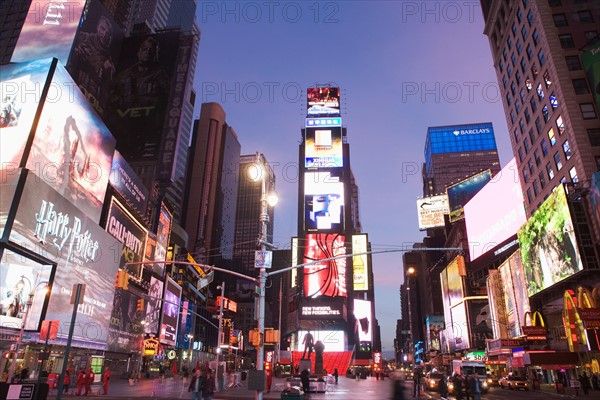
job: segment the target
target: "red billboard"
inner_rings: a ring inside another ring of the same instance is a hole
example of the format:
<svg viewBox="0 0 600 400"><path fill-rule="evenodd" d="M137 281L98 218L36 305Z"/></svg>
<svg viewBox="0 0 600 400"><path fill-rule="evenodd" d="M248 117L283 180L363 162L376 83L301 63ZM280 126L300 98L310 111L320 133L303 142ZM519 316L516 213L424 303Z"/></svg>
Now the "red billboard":
<svg viewBox="0 0 600 400"><path fill-rule="evenodd" d="M307 234L304 253L304 263L316 262L303 268L304 280L304 295L307 297L313 297L326 296L335 297L339 296L343 297L347 297L346 282L346 257L341 257L336 259L324 261L319 261L346 255L345 235L337 234Z"/></svg>

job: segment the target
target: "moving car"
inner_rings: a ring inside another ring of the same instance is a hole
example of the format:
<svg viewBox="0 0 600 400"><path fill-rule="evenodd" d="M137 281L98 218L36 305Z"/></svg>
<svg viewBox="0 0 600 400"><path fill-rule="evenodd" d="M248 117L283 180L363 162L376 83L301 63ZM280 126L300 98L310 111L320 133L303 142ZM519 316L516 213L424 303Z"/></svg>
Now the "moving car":
<svg viewBox="0 0 600 400"><path fill-rule="evenodd" d="M447 375L437 372L428 372L425 377L424 382L424 386L425 390L434 391L438 391L439 387L439 383L441 379L445 379Z"/></svg>
<svg viewBox="0 0 600 400"><path fill-rule="evenodd" d="M529 383L527 379L522 377L516 376L508 376L500 379L499 383L501 388L505 389L507 388L511 390L515 389L518 390L522 389L529 390Z"/></svg>

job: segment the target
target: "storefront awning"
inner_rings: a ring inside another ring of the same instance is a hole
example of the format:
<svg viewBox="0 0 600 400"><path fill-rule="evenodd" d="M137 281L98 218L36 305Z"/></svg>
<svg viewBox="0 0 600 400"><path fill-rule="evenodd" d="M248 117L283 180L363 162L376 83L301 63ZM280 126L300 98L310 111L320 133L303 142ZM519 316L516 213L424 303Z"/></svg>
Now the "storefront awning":
<svg viewBox="0 0 600 400"><path fill-rule="evenodd" d="M537 353L527 352L523 357L526 365L539 366L545 369L567 369L574 368L579 362L579 358L577 353L569 352L543 352Z"/></svg>

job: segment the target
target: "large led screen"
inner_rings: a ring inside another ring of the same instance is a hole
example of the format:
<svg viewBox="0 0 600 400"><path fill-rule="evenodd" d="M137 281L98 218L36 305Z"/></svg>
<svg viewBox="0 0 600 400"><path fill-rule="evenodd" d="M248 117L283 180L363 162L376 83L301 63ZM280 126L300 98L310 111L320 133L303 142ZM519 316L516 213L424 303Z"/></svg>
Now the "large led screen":
<svg viewBox="0 0 600 400"><path fill-rule="evenodd" d="M130 206L137 210L140 215L145 215L149 198L149 192L137 175L118 151L115 151L114 153L109 180L110 185L122 196Z"/></svg>
<svg viewBox="0 0 600 400"><path fill-rule="evenodd" d="M344 227L344 184L338 172L306 172L304 178L304 199L305 219L304 217L305 230L310 231L318 231L328 230L343 231Z"/></svg>
<svg viewBox="0 0 600 400"><path fill-rule="evenodd" d="M143 314L137 310L137 303L140 297L128 291L116 288L113 302L113 306L110 323L108 327L108 334L107 347L109 351L125 353L131 353L139 351L143 333L141 321L143 320Z"/></svg>
<svg viewBox="0 0 600 400"><path fill-rule="evenodd" d="M1 104L0 115L0 129L2 133L0 137L0 167L1 171L13 170L19 167L24 153L26 143L32 128L35 115L41 100L42 92L47 83L48 74L50 70L52 62L51 58L24 63L12 64L0 66L0 100Z"/></svg>
<svg viewBox="0 0 600 400"><path fill-rule="evenodd" d="M451 307L457 304L463 300L465 292L463 282L463 278L460 274L457 258L454 258L448 265L444 272L441 273L447 273L447 299L448 303Z"/></svg>
<svg viewBox="0 0 600 400"><path fill-rule="evenodd" d="M490 312L493 334L495 338L503 338L512 337L508 335L506 307L504 301L504 291L500 274L498 270L489 270L489 274L486 280L486 285L490 308Z"/></svg>
<svg viewBox="0 0 600 400"><path fill-rule="evenodd" d="M346 257L341 257L333 260L323 261L319 261L322 260L346 255L345 236L337 234L307 234L304 253L304 263L314 263L303 268L304 281L304 293L306 297L313 297L326 296L335 297L340 296L347 297L346 282Z"/></svg>
<svg viewBox="0 0 600 400"><path fill-rule="evenodd" d="M596 222L596 226L600 229L600 171L596 171L592 176L590 188L590 201L592 209L592 218L594 218Z"/></svg>
<svg viewBox="0 0 600 400"><path fill-rule="evenodd" d="M451 323L446 325L449 337L449 341L450 351L458 351L468 349L470 346L469 338L470 339L465 306L466 306L465 302L461 302L450 309L451 315Z"/></svg>
<svg viewBox="0 0 600 400"><path fill-rule="evenodd" d="M449 207L449 215L450 222L454 222L463 218L464 218L464 205L476 195L491 179L491 170L487 170L474 175L462 181L447 188L447 192Z"/></svg>
<svg viewBox="0 0 600 400"><path fill-rule="evenodd" d="M43 58L54 57L58 58L64 66L67 62L77 28L79 24L86 0L32 0L31 4L10 62L20 62Z"/></svg>
<svg viewBox="0 0 600 400"><path fill-rule="evenodd" d="M142 274L142 264L137 265L125 266L126 263L143 261L145 250L147 231L126 209L117 199L112 198L107 218L106 227L107 232L109 233L123 244L123 248L120 260L120 266L126 270L137 279L140 279Z"/></svg>
<svg viewBox="0 0 600 400"><path fill-rule="evenodd" d="M29 172L9 240L48 259L57 264L47 311L45 319L61 321L60 335L66 336L71 319L73 309L70 300L74 284L86 284L84 301L78 308L74 337L78 339L99 343L105 343L107 339L107 328L109 324L114 294L114 284L123 245L85 215L43 181Z"/></svg>
<svg viewBox="0 0 600 400"><path fill-rule="evenodd" d="M115 140L108 129L75 85L63 66L58 63L52 81L53 90L49 94L44 105L26 166L95 222L99 221L112 163L112 158L115 147Z"/></svg>
<svg viewBox="0 0 600 400"><path fill-rule="evenodd" d="M506 327L509 337L516 337L522 334L521 328L524 316L526 312L530 311L529 298L527 292L527 284L524 272L520 253L517 251L510 256L505 262L500 265L498 269L500 276L503 295L504 293L504 308L506 312Z"/></svg>
<svg viewBox="0 0 600 400"><path fill-rule="evenodd" d="M158 333L160 322L160 315L162 303L163 289L164 285L162 281L154 277L150 277L150 285L148 291L148 299L146 303L146 321L147 323L144 327L144 333L151 335L157 335Z"/></svg>
<svg viewBox="0 0 600 400"><path fill-rule="evenodd" d="M328 298L322 297L318 299L305 298L302 302L298 318L305 320L333 320L346 319L346 307L344 298Z"/></svg>
<svg viewBox="0 0 600 400"><path fill-rule="evenodd" d="M340 115L340 88L334 87L325 87L321 88L307 88L307 116L317 116Z"/></svg>
<svg viewBox="0 0 600 400"><path fill-rule="evenodd" d="M353 270L353 287L354 291L366 291L369 287L369 259L367 254L360 255L357 255L352 258ZM352 235L352 253L356 254L367 253L367 235Z"/></svg>
<svg viewBox="0 0 600 400"><path fill-rule="evenodd" d="M443 227L445 224L444 219L444 215L449 213L448 206L448 199L447 195L439 195L437 196L428 197L417 200L417 208L419 229L424 230L437 227Z"/></svg>
<svg viewBox="0 0 600 400"><path fill-rule="evenodd" d="M441 344L440 337L441 333L445 328L445 324L444 317L439 315L435 315L431 316L426 316L426 336L428 345L427 347L429 351L441 351Z"/></svg>
<svg viewBox="0 0 600 400"><path fill-rule="evenodd" d="M342 127L320 127L316 128L305 128L305 168L334 168L343 166L343 154L342 131Z"/></svg>
<svg viewBox="0 0 600 400"><path fill-rule="evenodd" d="M177 332L179 311L179 307L182 289L174 280L169 277L167 277L164 294L164 303L161 321L161 325L159 337L160 342L167 345L175 346L177 337Z"/></svg>
<svg viewBox="0 0 600 400"><path fill-rule="evenodd" d="M561 184L540 207L534 213L527 222L518 232L518 236L523 266L527 283L527 293L531 296L582 270L583 266L580 254L578 250L576 238L564 188Z"/></svg>
<svg viewBox="0 0 600 400"><path fill-rule="evenodd" d="M154 261L166 261L167 249L169 241L172 217L170 212L165 208L164 204L161 204L161 208L159 216L159 221L156 236L156 247ZM165 265L162 263L157 263L152 270L162 276L164 272Z"/></svg>
<svg viewBox="0 0 600 400"><path fill-rule="evenodd" d="M0 265L0 328L6 328L21 329L24 319L28 311L25 330L37 330L43 309L47 299L46 292L47 286L51 281L51 277L54 266L41 264L5 248ZM27 312L27 303L31 293L33 293L32 302Z"/></svg>
<svg viewBox="0 0 600 400"><path fill-rule="evenodd" d="M373 338L372 326L373 324L373 319L371 307L371 302L366 300L355 299L353 300L354 308L354 316L356 320L355 327L354 331L356 336L360 342L371 342Z"/></svg>
<svg viewBox="0 0 600 400"><path fill-rule="evenodd" d="M308 332L312 334L315 344L319 341L323 342L324 348L324 352L339 352L346 351L345 338L344 331L324 330L313 330L309 331L301 330L299 332L298 339L299 347L298 351L304 351L303 342L305 337Z"/></svg>
<svg viewBox="0 0 600 400"><path fill-rule="evenodd" d="M470 347L480 349L484 349L486 345L486 339L494 339L493 334L490 310L488 299L469 299L465 300L469 315L469 323Z"/></svg>
<svg viewBox="0 0 600 400"><path fill-rule="evenodd" d="M597 109L600 110L600 44L596 41L594 44L589 46L582 54L581 58L582 60L583 68L585 71L590 85Z"/></svg>
<svg viewBox="0 0 600 400"><path fill-rule="evenodd" d="M464 206L464 213L469 243L471 261L474 260L483 254L492 249L516 233L519 228L526 222L524 203L516 162L514 158ZM494 215L493 219L488 218L491 211Z"/></svg>

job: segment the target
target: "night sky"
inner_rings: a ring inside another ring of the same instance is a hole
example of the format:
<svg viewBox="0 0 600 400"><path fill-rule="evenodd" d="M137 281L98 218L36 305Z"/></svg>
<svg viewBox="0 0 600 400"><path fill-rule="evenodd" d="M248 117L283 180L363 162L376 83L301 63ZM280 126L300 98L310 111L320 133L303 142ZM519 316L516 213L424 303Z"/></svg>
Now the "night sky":
<svg viewBox="0 0 600 400"><path fill-rule="evenodd" d="M201 31L199 57L196 69L197 116L201 102L220 102L227 115L227 122L237 131L243 154L264 153L275 170L280 200L275 213L275 242L282 248L289 248L290 238L297 234L297 159L305 113L305 91L316 83L329 83L342 89L342 115L350 146L350 162L360 190L360 215L364 233L368 234L374 250L412 245L424 238L417 225L416 200L422 193L421 171L427 127L477 122L493 122L501 162L504 166L512 157L505 119L487 38L483 33L483 21L479 1L439 1L239 2L203 1L198 4L197 18ZM373 256L377 318L381 327L382 346L385 353L392 352L396 320L400 318L399 287L403 280L401 253Z"/></svg>

